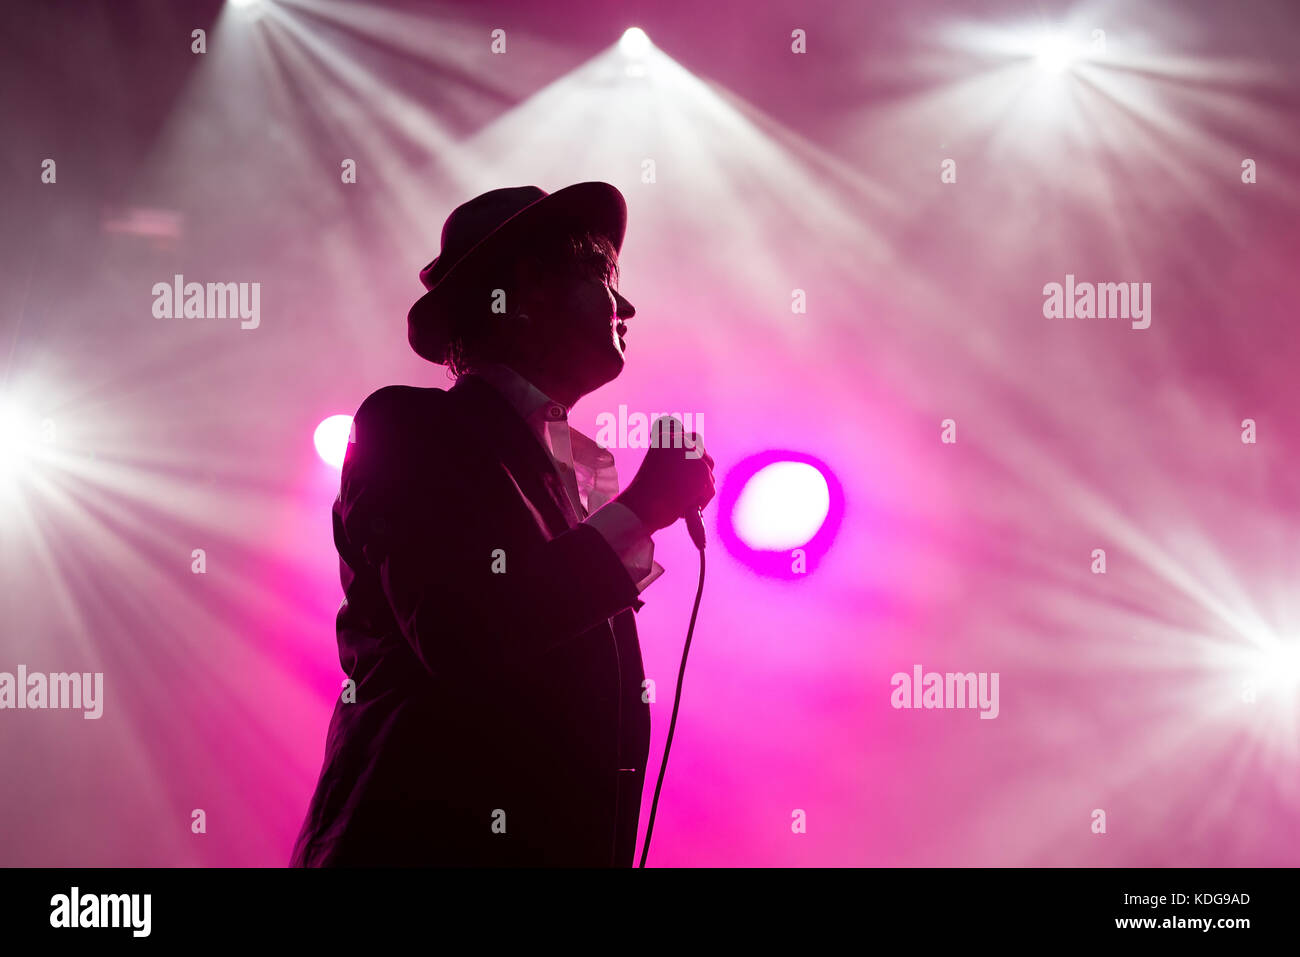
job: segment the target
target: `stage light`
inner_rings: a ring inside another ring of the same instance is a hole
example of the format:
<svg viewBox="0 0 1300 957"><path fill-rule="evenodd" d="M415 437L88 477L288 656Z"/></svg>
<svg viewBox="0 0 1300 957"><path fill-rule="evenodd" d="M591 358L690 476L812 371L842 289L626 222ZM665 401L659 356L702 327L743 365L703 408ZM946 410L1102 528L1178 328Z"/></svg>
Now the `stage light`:
<svg viewBox="0 0 1300 957"><path fill-rule="evenodd" d="M1076 45L1063 34L1047 33L1037 39L1034 49L1035 60L1039 67L1048 73L1059 74L1067 70L1077 58L1078 52Z"/></svg>
<svg viewBox="0 0 1300 957"><path fill-rule="evenodd" d="M13 401L2 401L0 405L0 479L10 479L20 474L26 467L31 457L35 438L31 417Z"/></svg>
<svg viewBox="0 0 1300 957"><path fill-rule="evenodd" d="M762 574L786 578L800 578L813 571L829 549L843 517L843 494L839 483L825 462L805 453L786 450L772 450L752 455L737 464L726 477L718 494L718 529L720 538L732 554Z"/></svg>
<svg viewBox="0 0 1300 957"><path fill-rule="evenodd" d="M799 547L811 540L824 523L829 510L829 489L825 478L816 467L805 462L783 461L766 466L749 479L739 496L733 518L739 538L752 548L773 550Z"/></svg>
<svg viewBox="0 0 1300 957"><path fill-rule="evenodd" d="M1256 650L1257 657L1254 663L1254 681L1258 687L1289 692L1300 685L1300 641L1293 639L1270 642L1266 647Z"/></svg>
<svg viewBox="0 0 1300 957"><path fill-rule="evenodd" d="M327 417L316 428L313 439L317 453L323 461L335 468L341 468L344 460L351 434L352 419L350 415L339 414Z"/></svg>
<svg viewBox="0 0 1300 957"><path fill-rule="evenodd" d="M640 27L630 27L624 33L619 42L620 51L629 58L637 58L642 57L650 50L651 42L646 33Z"/></svg>
<svg viewBox="0 0 1300 957"><path fill-rule="evenodd" d="M239 9L244 8L248 8L253 6L260 2L260 0L228 0L232 7Z"/></svg>

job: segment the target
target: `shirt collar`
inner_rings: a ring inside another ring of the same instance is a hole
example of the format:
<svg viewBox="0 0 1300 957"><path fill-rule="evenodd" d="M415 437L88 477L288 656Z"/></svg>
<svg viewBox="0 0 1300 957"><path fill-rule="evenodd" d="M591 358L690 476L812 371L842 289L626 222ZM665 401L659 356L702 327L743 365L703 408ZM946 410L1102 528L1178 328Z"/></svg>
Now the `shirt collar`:
<svg viewBox="0 0 1300 957"><path fill-rule="evenodd" d="M502 364L484 364L482 368L477 370L478 375L499 391L508 402L540 437L545 422L566 420L567 416L564 407L559 403L552 400L512 368Z"/></svg>
<svg viewBox="0 0 1300 957"><path fill-rule="evenodd" d="M562 404L550 398L511 367L498 363L485 363L476 373L495 388L520 415L546 449L551 447L546 434L548 423L563 422L567 427L567 414ZM569 429L574 461L595 470L611 467L614 463L613 454L576 429Z"/></svg>

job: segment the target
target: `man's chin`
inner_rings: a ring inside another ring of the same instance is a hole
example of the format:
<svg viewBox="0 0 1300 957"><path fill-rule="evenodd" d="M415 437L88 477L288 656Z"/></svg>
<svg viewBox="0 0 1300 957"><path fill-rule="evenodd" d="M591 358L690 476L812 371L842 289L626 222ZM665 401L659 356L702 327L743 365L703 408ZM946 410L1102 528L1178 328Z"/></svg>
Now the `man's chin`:
<svg viewBox="0 0 1300 957"><path fill-rule="evenodd" d="M626 363L626 356L616 346L602 354L600 365L600 385L606 384L617 378L621 373Z"/></svg>

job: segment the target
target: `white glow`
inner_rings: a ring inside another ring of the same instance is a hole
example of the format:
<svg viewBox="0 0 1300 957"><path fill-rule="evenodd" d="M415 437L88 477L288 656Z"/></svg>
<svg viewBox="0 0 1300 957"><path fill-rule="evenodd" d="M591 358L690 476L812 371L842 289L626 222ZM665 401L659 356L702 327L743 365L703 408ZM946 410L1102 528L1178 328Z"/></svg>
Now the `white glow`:
<svg viewBox="0 0 1300 957"><path fill-rule="evenodd" d="M239 8L247 8L253 6L261 0L228 0L232 7Z"/></svg>
<svg viewBox="0 0 1300 957"><path fill-rule="evenodd" d="M1256 651L1257 659L1254 665L1254 680L1257 686L1264 689L1290 690L1300 684L1300 641L1292 639L1275 641Z"/></svg>
<svg viewBox="0 0 1300 957"><path fill-rule="evenodd" d="M1065 36L1060 34L1045 34L1038 38L1034 48L1036 62L1042 69L1050 73L1061 73L1067 70L1077 58L1078 52L1076 45Z"/></svg>
<svg viewBox="0 0 1300 957"><path fill-rule="evenodd" d="M646 33L639 27L630 27L624 33L619 42L619 46L622 53L627 56L633 58L641 57L648 53L651 46L651 42Z"/></svg>
<svg viewBox="0 0 1300 957"><path fill-rule="evenodd" d="M763 468L748 481L740 495L735 508L734 523L738 535L749 547L757 549L783 550L803 545L813 538L824 522L829 512L829 489L826 479L819 470L810 464L797 462L778 462Z"/></svg>
<svg viewBox="0 0 1300 957"><path fill-rule="evenodd" d="M35 437L32 420L29 414L15 403L7 402L0 403L0 479L8 479L16 476L24 470L30 460Z"/></svg>
<svg viewBox="0 0 1300 957"><path fill-rule="evenodd" d="M339 414L328 417L317 426L314 435L314 445L321 459L335 468L341 468L347 450L352 428L352 419L350 415Z"/></svg>

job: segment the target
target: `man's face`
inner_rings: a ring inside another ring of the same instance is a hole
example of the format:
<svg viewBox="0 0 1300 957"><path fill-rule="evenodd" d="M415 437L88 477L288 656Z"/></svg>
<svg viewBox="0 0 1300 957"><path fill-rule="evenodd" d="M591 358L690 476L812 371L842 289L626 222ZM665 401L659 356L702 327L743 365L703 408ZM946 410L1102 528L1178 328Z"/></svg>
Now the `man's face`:
<svg viewBox="0 0 1300 957"><path fill-rule="evenodd" d="M536 331L544 340L543 350L557 370L563 368L585 394L616 378L621 373L625 360L627 327L625 322L635 314L635 308L614 288L615 278L611 270L607 273L603 261L577 267L574 272L552 278L547 283L547 295L529 308L529 314L537 320Z"/></svg>

